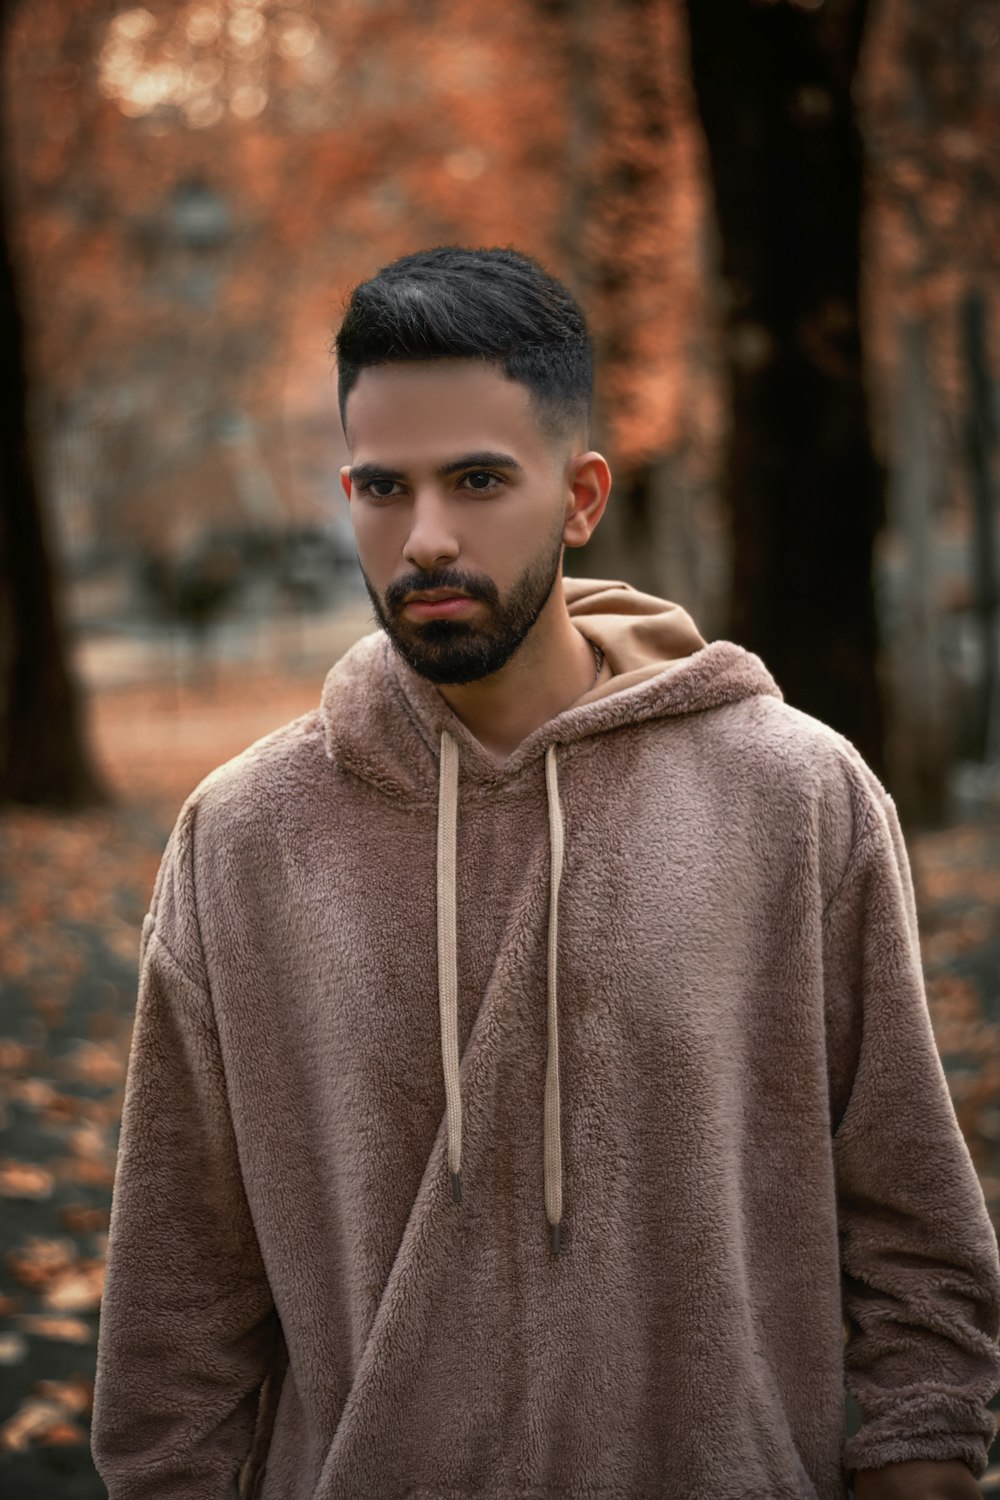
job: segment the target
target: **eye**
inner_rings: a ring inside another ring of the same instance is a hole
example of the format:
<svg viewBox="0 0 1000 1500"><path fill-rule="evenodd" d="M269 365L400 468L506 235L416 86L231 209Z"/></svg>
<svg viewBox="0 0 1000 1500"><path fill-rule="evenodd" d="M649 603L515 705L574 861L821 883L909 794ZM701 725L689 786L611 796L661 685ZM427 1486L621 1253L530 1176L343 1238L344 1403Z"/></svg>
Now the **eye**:
<svg viewBox="0 0 1000 1500"><path fill-rule="evenodd" d="M398 482L387 478L381 479L376 478L358 487L361 493L371 498L380 499L387 499L393 497L398 490Z"/></svg>
<svg viewBox="0 0 1000 1500"><path fill-rule="evenodd" d="M487 493L503 483L502 477L489 471L470 471L464 477L463 482L467 484L469 488L478 493Z"/></svg>

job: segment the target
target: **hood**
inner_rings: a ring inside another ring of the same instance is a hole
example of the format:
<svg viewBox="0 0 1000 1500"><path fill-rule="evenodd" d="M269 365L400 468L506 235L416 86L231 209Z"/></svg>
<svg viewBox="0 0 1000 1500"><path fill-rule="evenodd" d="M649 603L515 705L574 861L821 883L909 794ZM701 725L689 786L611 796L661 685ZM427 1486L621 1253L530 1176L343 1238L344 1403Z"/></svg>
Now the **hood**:
<svg viewBox="0 0 1000 1500"><path fill-rule="evenodd" d="M567 578L562 580L570 616L579 632L602 649L614 675L528 736L508 758L497 762L457 718L435 686L415 673L393 648L381 629L358 640L326 675L320 708L326 754L344 769L379 787L388 796L421 801L437 798L441 734L447 730L461 752L463 779L489 789L520 773L525 764L542 756L548 744L562 745L648 719L688 714L761 694L782 697L780 690L760 658L733 642L721 640L706 644L690 615L680 606L644 593L623 582Z"/></svg>
<svg viewBox="0 0 1000 1500"><path fill-rule="evenodd" d="M453 1202L461 1205L461 1064L458 1041L456 890L460 866L459 776L486 792L522 771L529 762L544 757L550 860L547 948L547 1054L543 1114L544 1201L553 1253L560 1253L562 1212L561 1117L558 1044L558 944L559 896L565 843L573 834L564 824L558 784L558 747L648 719L690 714L759 695L783 696L761 659L729 640L707 644L682 607L643 593L620 581L563 579L569 615L577 629L602 651L614 674L527 737L510 756L498 763L452 712L438 689L404 663L381 630L363 638L331 669L324 686L320 709L327 756L343 768L373 784L391 798L437 804L437 945L439 1004L449 1166Z"/></svg>
<svg viewBox="0 0 1000 1500"><path fill-rule="evenodd" d="M648 595L622 582L564 578L564 591L569 614L579 632L602 650L614 676L585 694L574 706L595 701L655 677L670 663L685 658L706 645L690 615L679 605Z"/></svg>

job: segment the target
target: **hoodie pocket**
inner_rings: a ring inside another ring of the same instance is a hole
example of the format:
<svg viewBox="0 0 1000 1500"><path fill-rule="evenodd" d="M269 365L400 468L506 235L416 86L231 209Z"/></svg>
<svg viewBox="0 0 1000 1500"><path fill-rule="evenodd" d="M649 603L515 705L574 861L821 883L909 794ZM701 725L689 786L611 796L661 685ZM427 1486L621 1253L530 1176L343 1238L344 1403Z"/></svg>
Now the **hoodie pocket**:
<svg viewBox="0 0 1000 1500"><path fill-rule="evenodd" d="M288 1365L288 1353L282 1331L279 1324L271 1366L260 1388L256 1422L249 1452L240 1471L238 1483L239 1500L259 1500L266 1475L266 1464L285 1375Z"/></svg>
<svg viewBox="0 0 1000 1500"><path fill-rule="evenodd" d="M770 1493L775 1500L820 1500L819 1492L806 1469L792 1433L780 1387L769 1362L755 1340L752 1353L754 1384L750 1422L756 1441L759 1465L774 1485ZM738 1495L734 1488L733 1500L756 1500L756 1492Z"/></svg>

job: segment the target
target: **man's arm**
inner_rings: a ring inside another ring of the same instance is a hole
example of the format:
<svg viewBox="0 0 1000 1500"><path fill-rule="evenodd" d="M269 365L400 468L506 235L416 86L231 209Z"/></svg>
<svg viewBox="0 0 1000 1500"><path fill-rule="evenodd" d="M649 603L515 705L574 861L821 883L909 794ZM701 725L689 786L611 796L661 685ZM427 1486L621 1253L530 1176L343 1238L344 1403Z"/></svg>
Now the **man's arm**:
<svg viewBox="0 0 1000 1500"><path fill-rule="evenodd" d="M130 1056L110 1229L106 1280L100 1323L92 1440L93 1459L112 1500L236 1500L238 1470L251 1444L259 1392L275 1342L277 1320L243 1188L212 1005L201 964L190 857L191 814L185 813L170 841L143 934L140 988ZM172 946L185 950L183 963Z"/></svg>
<svg viewBox="0 0 1000 1500"><path fill-rule="evenodd" d="M857 1472L858 1500L942 1500L976 1495L996 1424L986 1405L1000 1385L1000 1260L978 1179L959 1128L932 1032L924 991L911 874L894 804L877 783L861 798L850 862L824 916L824 959L828 1009L839 1035L852 1035L856 1052L850 1091L834 1132L844 1310L847 1323L845 1386L861 1408L862 1426L845 1444L844 1467Z"/></svg>

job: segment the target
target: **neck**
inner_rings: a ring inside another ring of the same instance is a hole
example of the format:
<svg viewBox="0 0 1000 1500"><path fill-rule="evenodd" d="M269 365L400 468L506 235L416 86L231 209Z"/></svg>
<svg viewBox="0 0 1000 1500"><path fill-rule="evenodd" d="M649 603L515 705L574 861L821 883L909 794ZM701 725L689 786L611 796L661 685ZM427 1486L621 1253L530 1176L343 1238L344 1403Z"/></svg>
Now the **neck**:
<svg viewBox="0 0 1000 1500"><path fill-rule="evenodd" d="M596 656L586 638L574 627L568 613L560 576L541 614L521 646L501 670L474 683L438 687L450 708L488 752L500 760L509 756L528 735L574 703L595 684Z"/></svg>

